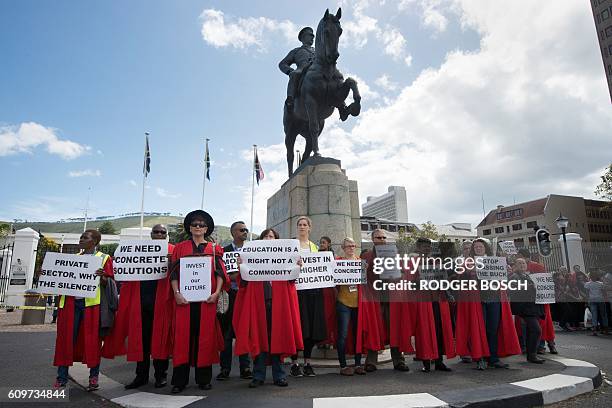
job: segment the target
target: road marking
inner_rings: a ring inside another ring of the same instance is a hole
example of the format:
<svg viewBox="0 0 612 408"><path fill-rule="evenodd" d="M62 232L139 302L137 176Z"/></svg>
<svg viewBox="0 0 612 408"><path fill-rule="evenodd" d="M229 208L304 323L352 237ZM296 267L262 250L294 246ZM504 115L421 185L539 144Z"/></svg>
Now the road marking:
<svg viewBox="0 0 612 408"><path fill-rule="evenodd" d="M379 396L346 397L326 398L317 398L313 399L313 408L336 408L339 406L349 406L352 408L370 408L374 407L397 408L441 408L450 407L447 403L428 393L416 393L410 394Z"/></svg>
<svg viewBox="0 0 612 408"><path fill-rule="evenodd" d="M205 398L202 396L177 396L158 394L146 392L138 392L136 393L112 399L111 401L124 407L129 408L180 408Z"/></svg>
<svg viewBox="0 0 612 408"><path fill-rule="evenodd" d="M555 361L560 363L568 367L588 367L597 368L595 365L585 361L567 358L563 357L555 356L547 356L547 359Z"/></svg>
<svg viewBox="0 0 612 408"><path fill-rule="evenodd" d="M545 405L561 401L594 390L592 379L588 378L561 374L550 375L523 381L510 383L514 385L542 392L543 402Z"/></svg>

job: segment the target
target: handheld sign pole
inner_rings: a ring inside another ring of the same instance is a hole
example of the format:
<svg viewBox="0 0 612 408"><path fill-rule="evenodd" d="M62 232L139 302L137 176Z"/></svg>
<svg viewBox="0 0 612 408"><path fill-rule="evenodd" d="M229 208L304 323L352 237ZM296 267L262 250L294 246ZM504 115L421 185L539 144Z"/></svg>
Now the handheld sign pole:
<svg viewBox="0 0 612 408"><path fill-rule="evenodd" d="M251 208L250 230L249 233L249 241L253 240L252 239L253 227L253 220L254 198L254 188L255 184L256 160L256 153L257 145L253 145L253 157L252 178L252 187Z"/></svg>

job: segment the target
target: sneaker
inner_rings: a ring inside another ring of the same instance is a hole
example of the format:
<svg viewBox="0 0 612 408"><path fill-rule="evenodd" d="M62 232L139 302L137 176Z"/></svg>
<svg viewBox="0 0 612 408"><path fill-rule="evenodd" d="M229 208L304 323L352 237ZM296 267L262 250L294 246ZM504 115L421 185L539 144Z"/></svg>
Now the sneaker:
<svg viewBox="0 0 612 408"><path fill-rule="evenodd" d="M302 371L299 365L299 364L295 363L297 364L292 364L290 371L290 375L294 377L302 377L303 375Z"/></svg>
<svg viewBox="0 0 612 408"><path fill-rule="evenodd" d="M216 380L219 381L225 381L229 379L229 377L230 371L226 369L221 369L220 373L217 375Z"/></svg>
<svg viewBox="0 0 612 408"><path fill-rule="evenodd" d="M62 382L58 379L57 378L53 386L54 390L55 389L65 388L66 386L66 382Z"/></svg>
<svg viewBox="0 0 612 408"><path fill-rule="evenodd" d="M87 389L87 391L94 391L98 389L99 389L98 375L94 377L90 377L89 379L89 383Z"/></svg>
<svg viewBox="0 0 612 408"><path fill-rule="evenodd" d="M274 385L281 387L287 387L288 385L288 383L286 379L284 378L277 380L274 381Z"/></svg>
<svg viewBox="0 0 612 408"><path fill-rule="evenodd" d="M311 377L315 377L316 375L311 365L309 364L305 364L304 367L303 372L304 376Z"/></svg>
<svg viewBox="0 0 612 408"><path fill-rule="evenodd" d="M357 375L364 375L366 374L366 370L361 366L357 366L356 368L355 366L354 373Z"/></svg>
<svg viewBox="0 0 612 408"><path fill-rule="evenodd" d="M241 370L240 374L240 378L243 379L253 379L253 376L251 370L248 368L243 369L245 370Z"/></svg>
<svg viewBox="0 0 612 408"><path fill-rule="evenodd" d="M485 360L482 359L477 362L476 370L481 370L481 371L486 369L487 366Z"/></svg>
<svg viewBox="0 0 612 408"><path fill-rule="evenodd" d="M351 367L347 367L349 366L345 367L340 369L340 375L347 376L353 376L354 374L354 369Z"/></svg>

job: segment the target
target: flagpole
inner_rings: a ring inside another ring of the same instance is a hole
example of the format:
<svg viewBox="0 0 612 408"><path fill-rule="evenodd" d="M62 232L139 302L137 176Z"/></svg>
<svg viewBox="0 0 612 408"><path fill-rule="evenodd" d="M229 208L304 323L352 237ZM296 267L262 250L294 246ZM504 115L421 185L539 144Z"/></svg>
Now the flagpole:
<svg viewBox="0 0 612 408"><path fill-rule="evenodd" d="M145 131L145 145L143 163L143 179L142 186L141 203L140 220L140 224L139 239L142 239L143 234L144 222L144 204L145 188L147 172L146 173L147 150L147 138L150 133Z"/></svg>
<svg viewBox="0 0 612 408"><path fill-rule="evenodd" d="M88 191L87 196L85 209L84 214L84 225L83 230L84 232L87 228L88 212L88 210L90 198L91 187L88 187Z"/></svg>
<svg viewBox="0 0 612 408"><path fill-rule="evenodd" d="M205 163L203 177L202 197L201 200L201 208L203 211L204 207L204 202L205 188L209 164L208 162L209 158L208 149L208 141L211 139L206 138L205 141Z"/></svg>
<svg viewBox="0 0 612 408"><path fill-rule="evenodd" d="M256 153L257 145L253 145L253 156L252 177L252 184L251 205L251 216L250 225L249 240L250 242L252 238L253 228L253 221L254 199L254 194L255 178L256 166L255 162L256 158Z"/></svg>

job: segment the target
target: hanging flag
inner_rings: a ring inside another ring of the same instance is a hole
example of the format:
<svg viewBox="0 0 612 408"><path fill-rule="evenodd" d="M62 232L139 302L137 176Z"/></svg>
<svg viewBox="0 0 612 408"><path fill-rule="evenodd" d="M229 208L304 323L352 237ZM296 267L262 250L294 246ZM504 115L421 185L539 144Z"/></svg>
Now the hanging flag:
<svg viewBox="0 0 612 408"><path fill-rule="evenodd" d="M205 161L205 165L206 179L208 179L210 182L209 168L210 170L210 159L209 155L208 140L210 139L206 139Z"/></svg>
<svg viewBox="0 0 612 408"><path fill-rule="evenodd" d="M150 171L150 163L151 161L149 144L148 137L149 133L147 132L144 134L146 135L145 154L143 169L143 172L146 178Z"/></svg>
<svg viewBox="0 0 612 408"><path fill-rule="evenodd" d="M260 180L264 180L264 172L262 168L261 164L259 161L257 152L256 150L255 157L254 170L257 183L259 185Z"/></svg>

